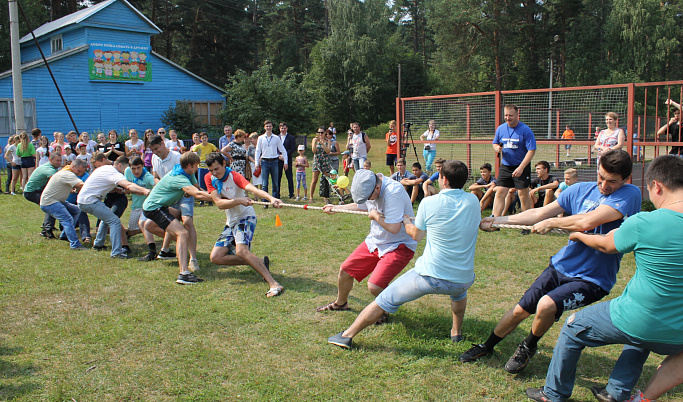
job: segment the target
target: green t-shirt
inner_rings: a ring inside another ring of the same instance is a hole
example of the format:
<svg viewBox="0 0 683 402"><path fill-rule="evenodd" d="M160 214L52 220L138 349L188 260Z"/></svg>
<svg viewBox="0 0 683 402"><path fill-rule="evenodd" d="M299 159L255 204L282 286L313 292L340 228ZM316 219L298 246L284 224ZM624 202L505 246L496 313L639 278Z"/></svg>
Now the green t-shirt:
<svg viewBox="0 0 683 402"><path fill-rule="evenodd" d="M50 177L55 174L58 170L50 163L45 163L34 170L29 179L25 187L24 192L30 192L42 190L46 185Z"/></svg>
<svg viewBox="0 0 683 402"><path fill-rule="evenodd" d="M23 144L19 143L17 146L17 155L20 157L28 157L35 156L36 152L35 148L32 143L29 142L27 149L23 149Z"/></svg>
<svg viewBox="0 0 683 402"><path fill-rule="evenodd" d="M615 233L614 242L618 251L622 253L634 252L637 267L635 274L626 286L622 295L610 302L610 314L614 325L627 334L646 341L673 344L682 343L683 323L683 261L683 248L680 243L683 236L683 214L667 209L660 209L652 212L641 212L626 219Z"/></svg>
<svg viewBox="0 0 683 402"><path fill-rule="evenodd" d="M140 179L134 176L130 167L127 167L124 172L124 176L128 181L137 185L148 189L152 189L155 185L155 181L153 175L145 171L142 178ZM137 209L141 209L146 198L146 196L142 195L132 194L132 202L131 209L135 210Z"/></svg>
<svg viewBox="0 0 683 402"><path fill-rule="evenodd" d="M152 211L165 206L169 207L173 205L183 197L185 193L182 189L184 187L191 186L197 183L196 179L193 174L189 179L183 175L179 175L173 176L169 173L164 176L154 187L143 204L143 210L148 211Z"/></svg>

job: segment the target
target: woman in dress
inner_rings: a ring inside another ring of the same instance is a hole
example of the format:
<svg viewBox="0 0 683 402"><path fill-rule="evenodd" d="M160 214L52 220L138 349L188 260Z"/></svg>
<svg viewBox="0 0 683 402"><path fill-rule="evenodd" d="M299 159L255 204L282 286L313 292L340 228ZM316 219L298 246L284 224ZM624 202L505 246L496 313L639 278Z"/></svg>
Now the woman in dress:
<svg viewBox="0 0 683 402"><path fill-rule="evenodd" d="M234 140L228 143L221 151L222 154L226 156L230 162L230 168L243 176L246 174L247 150L244 146L246 134L243 130L239 129L234 132Z"/></svg>
<svg viewBox="0 0 683 402"><path fill-rule="evenodd" d="M605 116L605 122L608 127L597 134L594 149L597 150L597 166L599 166L599 161L602 154L611 149L621 149L626 141L626 136L623 130L617 127L618 114L609 111Z"/></svg>
<svg viewBox="0 0 683 402"><path fill-rule="evenodd" d="M146 168L148 172L152 173L153 169L152 165L152 161L153 153L149 146L150 139L154 135L154 131L151 129L146 129L144 136L144 146L143 144L144 150L143 155L144 155L143 159L145 170Z"/></svg>
<svg viewBox="0 0 683 402"><path fill-rule="evenodd" d="M313 201L315 189L321 173L326 174L330 171L329 155L331 151L330 146L330 142L326 133L330 131L322 127L317 130L316 136L313 140L311 146L314 153L314 160L312 168L312 178L310 188L310 200Z"/></svg>
<svg viewBox="0 0 683 402"><path fill-rule="evenodd" d="M38 167L47 162L49 162L49 154L55 150L49 146L49 141L47 137L41 136L39 140L39 146L36 150L36 164Z"/></svg>

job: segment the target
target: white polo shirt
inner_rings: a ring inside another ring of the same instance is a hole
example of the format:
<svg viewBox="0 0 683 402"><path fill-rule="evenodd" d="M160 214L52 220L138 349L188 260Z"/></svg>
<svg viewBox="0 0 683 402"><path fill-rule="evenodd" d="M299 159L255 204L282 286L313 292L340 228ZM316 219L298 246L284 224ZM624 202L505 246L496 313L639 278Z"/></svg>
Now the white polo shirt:
<svg viewBox="0 0 683 402"><path fill-rule="evenodd" d="M181 156L180 153L173 151L169 151L167 157L163 160L156 155L153 155L152 159L152 163L153 171L158 175L161 180L164 176L172 170L175 165L180 164L180 160Z"/></svg>

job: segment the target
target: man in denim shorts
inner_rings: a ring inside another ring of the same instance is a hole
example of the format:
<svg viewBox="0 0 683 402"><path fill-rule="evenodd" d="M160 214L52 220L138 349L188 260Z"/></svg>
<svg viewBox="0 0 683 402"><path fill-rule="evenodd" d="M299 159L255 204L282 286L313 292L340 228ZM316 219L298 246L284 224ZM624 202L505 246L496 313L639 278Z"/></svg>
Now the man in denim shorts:
<svg viewBox="0 0 683 402"><path fill-rule="evenodd" d="M318 307L316 311L343 310L350 310L348 303L348 296L353 286L353 280L361 281L369 275L368 288L372 295L377 296L387 287L393 278L401 272L412 258L418 243L407 233L403 223L405 214L414 218L412 205L406 191L400 183L368 169L361 169L355 174L351 187L351 193L355 203L342 206L325 205L324 212L334 214L331 208L361 211L368 211L371 222L370 234L364 240L341 265L338 277L338 292L337 299L331 303ZM378 321L379 324L385 322L388 316L385 312Z"/></svg>
<svg viewBox="0 0 683 402"><path fill-rule="evenodd" d="M284 292L284 288L273 278L269 270L269 260L267 256L262 259L253 254L250 250L257 221L256 215L250 198L246 196L245 190L251 192L261 198L268 199L274 207L278 208L282 206L282 202L264 191L256 188L240 174L227 167L224 157L218 152L208 154L205 162L211 174L205 175L205 182L207 189L217 207L225 211L227 216L227 222L210 255L211 262L218 265L250 265L270 286L267 297L273 297L278 296Z"/></svg>
<svg viewBox="0 0 683 402"><path fill-rule="evenodd" d="M477 344L460 356L461 362L471 362L492 353L494 347L515 329L520 323L531 315L535 314L530 333L505 365L506 371L515 374L522 371L537 351L537 343L565 311L573 310L593 303L607 295L615 283L622 254L607 254L596 251L581 243L571 241L550 259L550 264L525 293L518 304L505 313L487 340L482 344ZM632 163L629 154L620 150L612 150L604 154L600 161L597 183L593 182L577 183L561 193L557 200L546 206L528 210L517 215L482 219L482 230L491 230L491 223L525 225L534 225L532 231L543 234L554 228L598 234L605 234L621 225L624 219L640 211L641 193L637 187L626 183L632 172ZM562 213L568 213L566 217L556 217Z"/></svg>
<svg viewBox="0 0 683 402"><path fill-rule="evenodd" d="M365 308L349 328L329 338L327 342L345 348L351 348L352 338L363 329L374 323L385 313L395 313L399 307L405 303L429 294L441 294L450 296L453 324L451 331L451 339L455 342L462 340L461 327L465 312L467 291L474 281L474 257L479 223L481 218L478 198L473 194L464 192L462 188L470 175L467 166L459 161L445 161L439 174L439 184L442 191L437 195L426 198L420 203L414 225L412 219L406 217L403 222L406 232L414 239L418 241L427 236L427 242L423 255L415 262L415 267L394 281L369 305Z"/></svg>

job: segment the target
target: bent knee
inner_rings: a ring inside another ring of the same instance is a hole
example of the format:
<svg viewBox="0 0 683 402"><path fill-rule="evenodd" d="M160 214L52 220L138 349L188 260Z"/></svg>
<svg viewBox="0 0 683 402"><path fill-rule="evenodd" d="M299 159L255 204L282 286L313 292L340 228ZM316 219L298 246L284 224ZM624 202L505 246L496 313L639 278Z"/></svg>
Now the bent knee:
<svg viewBox="0 0 683 402"><path fill-rule="evenodd" d="M537 305L537 314L551 314L555 315L557 311L557 306L554 300L547 295L544 295L539 301Z"/></svg>
<svg viewBox="0 0 683 402"><path fill-rule="evenodd" d="M384 289L384 288L369 282L368 283L368 288L369 292L375 296L379 295Z"/></svg>

